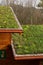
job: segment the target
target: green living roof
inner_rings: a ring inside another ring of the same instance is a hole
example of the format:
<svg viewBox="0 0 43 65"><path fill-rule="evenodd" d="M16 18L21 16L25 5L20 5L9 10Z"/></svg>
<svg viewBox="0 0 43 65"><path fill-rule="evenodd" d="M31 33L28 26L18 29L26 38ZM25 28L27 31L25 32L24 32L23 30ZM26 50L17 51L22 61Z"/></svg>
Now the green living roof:
<svg viewBox="0 0 43 65"><path fill-rule="evenodd" d="M39 54L43 53L43 25L24 25L22 26L24 31L24 32L22 36L18 34L14 35L13 34L14 43L14 47L16 51L17 54Z"/></svg>
<svg viewBox="0 0 43 65"><path fill-rule="evenodd" d="M15 18L14 17L14 13L13 15L12 11L9 6L0 6L0 28L19 28L19 27Z"/></svg>

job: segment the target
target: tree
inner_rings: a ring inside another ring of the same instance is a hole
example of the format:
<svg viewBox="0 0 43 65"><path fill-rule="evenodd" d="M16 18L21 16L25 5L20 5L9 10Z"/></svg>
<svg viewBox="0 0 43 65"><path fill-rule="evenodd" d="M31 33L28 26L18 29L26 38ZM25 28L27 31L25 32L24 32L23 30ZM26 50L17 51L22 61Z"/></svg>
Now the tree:
<svg viewBox="0 0 43 65"><path fill-rule="evenodd" d="M43 7L43 0L40 0L40 4L39 2L38 7Z"/></svg>
<svg viewBox="0 0 43 65"><path fill-rule="evenodd" d="M32 7L33 0L27 0L27 2L25 4L26 7Z"/></svg>
<svg viewBox="0 0 43 65"><path fill-rule="evenodd" d="M9 1L7 0L6 1L8 7L8 5Z"/></svg>

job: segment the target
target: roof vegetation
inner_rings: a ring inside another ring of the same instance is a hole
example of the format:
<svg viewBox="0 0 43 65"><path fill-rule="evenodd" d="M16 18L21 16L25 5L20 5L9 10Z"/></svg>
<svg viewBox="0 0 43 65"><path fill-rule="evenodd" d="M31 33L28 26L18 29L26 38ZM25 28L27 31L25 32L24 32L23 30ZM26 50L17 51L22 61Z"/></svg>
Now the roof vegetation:
<svg viewBox="0 0 43 65"><path fill-rule="evenodd" d="M0 28L18 28L19 27L17 23L15 17L14 19L14 15L11 10L10 7L6 6L0 6Z"/></svg>

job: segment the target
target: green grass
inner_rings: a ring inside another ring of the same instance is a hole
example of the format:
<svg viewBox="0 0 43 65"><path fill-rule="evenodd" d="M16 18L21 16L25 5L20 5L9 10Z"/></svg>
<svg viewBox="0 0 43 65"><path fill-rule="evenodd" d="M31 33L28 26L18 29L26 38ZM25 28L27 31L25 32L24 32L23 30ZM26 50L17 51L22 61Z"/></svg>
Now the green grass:
<svg viewBox="0 0 43 65"><path fill-rule="evenodd" d="M43 25L23 25L22 28L23 26L24 34L23 32L22 36L18 34L14 34L13 36L14 42L14 47L16 51L17 54L36 54L40 53L38 54L43 53Z"/></svg>
<svg viewBox="0 0 43 65"><path fill-rule="evenodd" d="M4 6L0 6L0 28L18 28L19 27L14 17L14 15L11 10L10 7Z"/></svg>

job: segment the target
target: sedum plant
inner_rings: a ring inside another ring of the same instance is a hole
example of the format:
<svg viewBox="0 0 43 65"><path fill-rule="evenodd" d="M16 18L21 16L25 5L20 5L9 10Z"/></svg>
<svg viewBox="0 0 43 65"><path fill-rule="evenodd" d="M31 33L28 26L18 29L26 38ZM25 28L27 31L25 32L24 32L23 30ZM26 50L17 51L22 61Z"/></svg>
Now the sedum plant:
<svg viewBox="0 0 43 65"><path fill-rule="evenodd" d="M13 37L14 43L14 47L16 51L17 54L39 54L43 53L43 25L23 25L22 28L23 26L24 34L23 32L22 36L18 34L14 34Z"/></svg>
<svg viewBox="0 0 43 65"><path fill-rule="evenodd" d="M10 7L6 6L0 6L0 28L18 28L19 27L17 23L15 17L14 19L14 15L11 10Z"/></svg>

